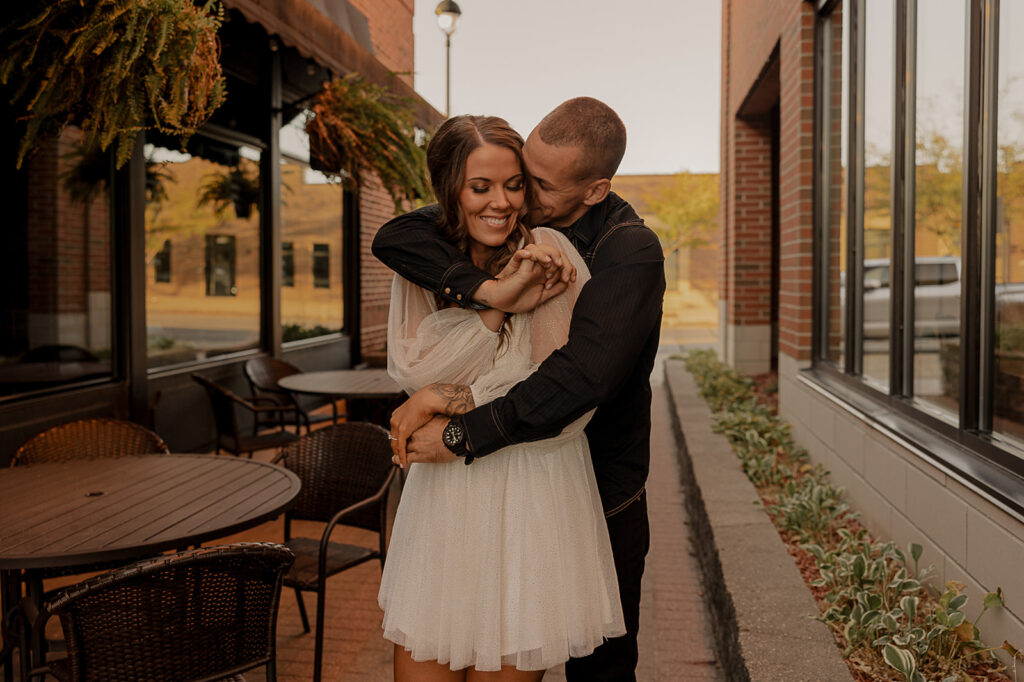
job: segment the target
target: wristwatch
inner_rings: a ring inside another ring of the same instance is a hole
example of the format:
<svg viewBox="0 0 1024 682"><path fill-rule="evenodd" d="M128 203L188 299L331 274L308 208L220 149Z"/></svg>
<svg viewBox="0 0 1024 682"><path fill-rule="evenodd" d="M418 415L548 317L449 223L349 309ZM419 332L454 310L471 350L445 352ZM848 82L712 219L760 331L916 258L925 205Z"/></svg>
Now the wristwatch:
<svg viewBox="0 0 1024 682"><path fill-rule="evenodd" d="M455 456L463 458L466 465L468 465L473 461L474 456L468 452L465 436L465 432L460 420L457 418L452 418L445 427L442 433L442 442Z"/></svg>

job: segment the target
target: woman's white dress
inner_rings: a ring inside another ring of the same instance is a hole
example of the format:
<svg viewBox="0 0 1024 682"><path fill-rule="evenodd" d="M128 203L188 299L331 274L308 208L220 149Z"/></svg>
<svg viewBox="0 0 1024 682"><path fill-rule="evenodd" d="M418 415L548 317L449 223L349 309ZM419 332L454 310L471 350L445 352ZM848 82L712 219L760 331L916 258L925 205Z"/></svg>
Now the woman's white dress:
<svg viewBox="0 0 1024 682"><path fill-rule="evenodd" d="M466 465L461 460L447 464L413 464L409 469L392 534L379 595L385 637L407 649L416 661L435 660L456 669L496 670L506 664L525 670L541 670L589 653L605 639L625 633L609 539L583 428L591 416L586 414L553 439L510 446ZM536 241L557 244L578 268L578 280L570 290L531 313L510 317L507 340L486 328L476 312L451 308L437 310L433 295L397 276L393 287L389 329L389 372L406 390L413 391L433 382L471 384L477 406L491 401L527 376L552 351L565 343L574 298L588 277L585 265L562 234L541 227L533 232Z"/></svg>

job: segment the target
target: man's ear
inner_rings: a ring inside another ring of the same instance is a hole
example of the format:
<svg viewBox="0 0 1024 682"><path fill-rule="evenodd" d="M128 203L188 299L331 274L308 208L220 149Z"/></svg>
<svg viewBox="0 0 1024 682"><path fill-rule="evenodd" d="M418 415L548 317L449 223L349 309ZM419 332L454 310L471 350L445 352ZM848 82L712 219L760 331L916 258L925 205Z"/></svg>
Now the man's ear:
<svg viewBox="0 0 1024 682"><path fill-rule="evenodd" d="M610 191L610 180L606 178L602 178L591 182L583 199L583 204L589 206L593 206L603 201L608 195Z"/></svg>

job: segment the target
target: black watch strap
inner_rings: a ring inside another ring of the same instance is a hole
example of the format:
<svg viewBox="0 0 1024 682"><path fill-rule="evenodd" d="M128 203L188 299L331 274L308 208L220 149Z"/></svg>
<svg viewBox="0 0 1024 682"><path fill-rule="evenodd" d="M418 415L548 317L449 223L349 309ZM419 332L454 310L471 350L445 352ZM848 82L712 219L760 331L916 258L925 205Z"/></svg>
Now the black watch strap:
<svg viewBox="0 0 1024 682"><path fill-rule="evenodd" d="M461 417L453 417L445 427L442 433L442 442L455 456L463 458L466 465L468 465L473 461L474 457L468 450L465 434L465 429Z"/></svg>

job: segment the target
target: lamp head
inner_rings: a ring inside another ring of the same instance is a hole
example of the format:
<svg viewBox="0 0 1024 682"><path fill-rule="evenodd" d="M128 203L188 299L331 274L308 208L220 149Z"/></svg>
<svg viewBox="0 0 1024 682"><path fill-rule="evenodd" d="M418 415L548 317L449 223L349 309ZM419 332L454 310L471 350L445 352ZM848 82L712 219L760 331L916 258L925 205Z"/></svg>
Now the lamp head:
<svg viewBox="0 0 1024 682"><path fill-rule="evenodd" d="M435 9L435 13L438 18L438 24L444 35L449 36L454 32L455 28L456 19L461 15L461 11L457 3L452 0L441 0Z"/></svg>

